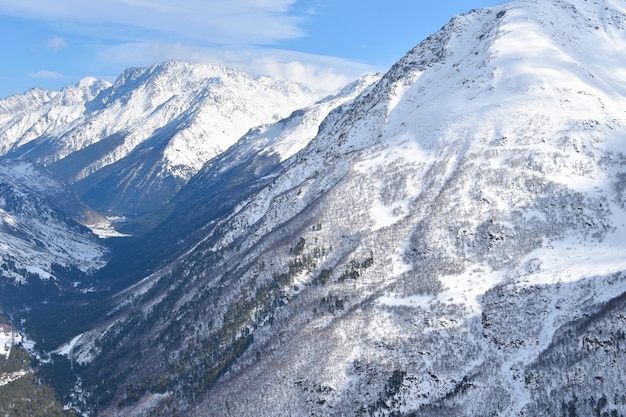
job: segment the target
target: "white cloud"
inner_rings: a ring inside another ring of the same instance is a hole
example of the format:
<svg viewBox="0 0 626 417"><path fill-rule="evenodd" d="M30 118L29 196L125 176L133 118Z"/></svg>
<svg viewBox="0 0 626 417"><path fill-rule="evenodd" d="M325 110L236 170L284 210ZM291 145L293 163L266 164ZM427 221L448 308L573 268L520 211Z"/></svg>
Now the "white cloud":
<svg viewBox="0 0 626 417"><path fill-rule="evenodd" d="M89 73L110 79L126 68L134 66L147 66L170 59L177 59L190 62L212 62L243 71L253 76L265 75L304 83L321 92L332 92L365 73L375 71L371 66L343 59L271 48L272 44L304 36L303 22L316 13L314 3L308 8L294 8L295 0L183 0L175 2L168 0L109 0L102 2L75 0L58 0L54 2L47 0L1 0L0 14L47 21L63 38L56 36L48 40L46 46L55 50L66 48L68 38L81 52L80 63L82 75ZM30 75L31 78L60 78L60 74L44 71ZM79 69L75 66L66 70L75 72ZM71 35L83 35L77 39Z"/></svg>
<svg viewBox="0 0 626 417"><path fill-rule="evenodd" d="M349 82L366 73L376 71L372 66L339 58L315 55L278 49L258 48L225 49L221 48L201 48L177 44L156 44L135 43L111 46L99 50L96 60L103 63L114 63L121 68L140 65L145 66L171 59L176 59L195 63L210 62L236 69L243 71L254 77L263 75L302 83L321 92L332 92L344 86Z"/></svg>
<svg viewBox="0 0 626 417"><path fill-rule="evenodd" d="M57 72L43 70L45 71L39 71L35 73L28 74L29 79L30 78L39 79L53 79L62 78L63 76L64 75Z"/></svg>
<svg viewBox="0 0 626 417"><path fill-rule="evenodd" d="M237 63L236 61L227 62L226 65L235 66L252 75L265 75L275 78L279 78L302 83L320 91L329 93L344 87L347 83L368 72L374 72L374 67L338 58L276 50L268 54L266 50L258 57Z"/></svg>
<svg viewBox="0 0 626 417"><path fill-rule="evenodd" d="M283 40L302 36L303 32L299 27L302 18L289 13L291 7L297 0L190 0L174 2L170 0L109 0L105 2L99 2L76 0L59 0L52 2L45 0L1 0L0 5L0 14L41 19L56 24L65 31L98 36L103 39L118 38L133 38L137 40L153 39L158 36L199 41L214 44L270 44Z"/></svg>
<svg viewBox="0 0 626 417"><path fill-rule="evenodd" d="M55 51L60 51L64 49L68 46L67 42L62 38L58 36L55 36L48 39L45 44L46 47L51 49Z"/></svg>

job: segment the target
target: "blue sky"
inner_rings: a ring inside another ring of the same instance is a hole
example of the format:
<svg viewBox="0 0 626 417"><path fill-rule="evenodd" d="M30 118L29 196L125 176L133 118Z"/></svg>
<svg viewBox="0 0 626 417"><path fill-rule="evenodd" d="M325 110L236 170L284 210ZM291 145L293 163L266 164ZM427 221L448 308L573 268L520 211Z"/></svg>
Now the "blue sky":
<svg viewBox="0 0 626 417"><path fill-rule="evenodd" d="M133 66L146 66L172 58L193 62L210 61L245 71L254 76L267 75L308 83L315 87L335 88L365 72L386 70L416 44L445 24L452 16L477 8L503 4L503 0L448 0L437 2L411 0L253 0L109 0L105 2L92 0L1 0L0 8L0 98L21 93L34 86L58 90L63 86L76 83L85 76L93 76L113 81L123 69Z"/></svg>

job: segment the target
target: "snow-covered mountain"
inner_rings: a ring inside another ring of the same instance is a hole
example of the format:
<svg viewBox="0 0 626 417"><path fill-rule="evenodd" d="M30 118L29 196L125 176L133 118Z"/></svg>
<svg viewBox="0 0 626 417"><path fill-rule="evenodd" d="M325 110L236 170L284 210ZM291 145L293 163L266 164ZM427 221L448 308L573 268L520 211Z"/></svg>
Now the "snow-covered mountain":
<svg viewBox="0 0 626 417"><path fill-rule="evenodd" d="M382 77L378 74L364 76L347 86L337 94L326 98L310 106L294 111L289 117L272 124L261 125L250 130L235 144L222 154L208 162L175 197L173 201L183 206L197 205L198 201L203 201L219 193L223 195L221 202L230 194L229 200L233 203L229 210L236 204L267 184L283 170L297 159L293 157L314 139L322 125L340 117L354 99L369 88ZM182 216L187 219L194 214L187 213ZM201 213L205 220L211 213Z"/></svg>
<svg viewBox="0 0 626 417"><path fill-rule="evenodd" d="M85 103L95 98L100 92L108 87L109 83L91 78L86 78L74 86L69 86L58 92L50 91L37 88L29 90L23 95L15 95L0 101L0 154L5 155L13 150L14 156L23 156L19 153L26 153L29 149L28 145L34 145L33 141L42 138L61 135L71 124L79 120L85 109ZM21 152L15 150L21 148Z"/></svg>
<svg viewBox="0 0 626 417"><path fill-rule="evenodd" d="M93 79L86 79L57 93L33 90L22 96L14 96L0 102L0 153L12 158L29 158L42 164L72 183L82 199L97 210L125 214L151 211L165 202L210 159L222 152L252 127L281 119L296 109L310 104L319 98L318 94L298 84L264 78L253 79L243 73L210 64L192 64L170 61L150 68L135 68L125 71L112 85Z"/></svg>
<svg viewBox="0 0 626 417"><path fill-rule="evenodd" d="M35 281L50 281L59 288L76 286L80 283L61 282L72 270L84 273L91 273L105 265L108 258L108 250L89 229L79 223L94 221L98 216L79 202L67 184L63 182L46 169L29 161L19 160L2 160L0 164L0 277L3 286L26 286L32 277ZM64 277L56 277L56 270ZM5 295L8 288L4 288Z"/></svg>
<svg viewBox="0 0 626 417"><path fill-rule="evenodd" d="M82 332L55 351L79 365L85 411L102 416L234 415L241 416L336 415L474 416L625 415L624 382L626 297L626 83L626 3L622 0L520 0L456 17L408 53L373 86L329 114L313 139L295 140L310 110L296 113L281 123L252 130L226 153L205 166L176 199L178 207L209 209L218 200L200 199L193 187L227 191L241 179L248 181L232 205L197 226L193 243L161 269L98 305L107 314L92 329Z"/></svg>
<svg viewBox="0 0 626 417"><path fill-rule="evenodd" d="M291 156L304 147L315 137L320 126L331 111L338 117L351 100L379 79L382 75L367 75L348 85L336 94L325 98L308 107L294 111L290 116L275 123L262 125L249 130L238 142L206 164L163 209L150 215L150 223L160 222L159 226L145 234L134 239L134 243L113 259L99 275L109 284L109 276L113 275L125 281L135 282L147 270L151 271L176 258L202 239L205 225L226 215L240 202L249 197L265 186L293 160Z"/></svg>

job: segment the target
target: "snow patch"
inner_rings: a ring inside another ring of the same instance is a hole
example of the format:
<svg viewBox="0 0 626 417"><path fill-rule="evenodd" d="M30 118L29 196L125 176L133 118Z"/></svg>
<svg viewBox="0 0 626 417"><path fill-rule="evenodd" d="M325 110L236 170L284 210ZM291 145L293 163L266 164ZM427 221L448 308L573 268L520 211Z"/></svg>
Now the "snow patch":
<svg viewBox="0 0 626 417"><path fill-rule="evenodd" d="M116 230L114 225L125 222L126 218L122 216L107 216L100 221L96 223L86 225L92 232L100 238L104 239L116 237L127 237L131 235L121 233Z"/></svg>

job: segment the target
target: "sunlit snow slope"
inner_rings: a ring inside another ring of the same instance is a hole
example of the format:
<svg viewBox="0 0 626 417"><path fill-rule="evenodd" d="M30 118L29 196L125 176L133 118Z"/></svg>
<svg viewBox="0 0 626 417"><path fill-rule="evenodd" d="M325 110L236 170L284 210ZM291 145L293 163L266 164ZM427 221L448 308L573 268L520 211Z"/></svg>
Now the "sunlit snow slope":
<svg viewBox="0 0 626 417"><path fill-rule="evenodd" d="M27 158L39 162L75 185L82 199L96 209L122 214L131 214L155 210L170 198L210 159L222 152L252 127L281 119L296 109L313 103L320 95L298 84L264 78L253 79L243 73L210 64L192 64L171 61L149 68L132 68L120 75L113 85L92 79L86 79L57 93L33 89L22 96L13 96L0 102L0 153L13 158Z"/></svg>
<svg viewBox="0 0 626 417"><path fill-rule="evenodd" d="M87 273L99 269L106 263L108 251L91 231L77 222L87 222L92 213L78 201L67 185L44 168L29 161L11 160L0 161L0 272L2 285L8 284L21 285L27 284L30 278L57 281L54 267L66 269L65 274L73 269ZM69 284L65 282L56 284L60 286Z"/></svg>
<svg viewBox="0 0 626 417"><path fill-rule="evenodd" d="M189 415L329 415L510 416L626 414L624 391L626 289L626 3L622 0L520 1L459 16L407 54L375 85L338 113L331 113L318 134L267 186L237 206L227 218L204 225L205 240L167 268L118 295L119 318L73 340L68 357L89 364L85 375L98 399L107 385L96 371L104 368L119 388L109 406L97 410L102 415L117 415L121 403L125 415L140 415L150 409L158 416L182 410ZM152 346L139 360L119 356L120 346L132 352L145 345Z"/></svg>

